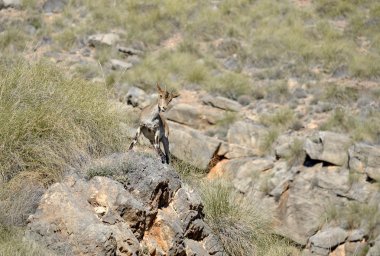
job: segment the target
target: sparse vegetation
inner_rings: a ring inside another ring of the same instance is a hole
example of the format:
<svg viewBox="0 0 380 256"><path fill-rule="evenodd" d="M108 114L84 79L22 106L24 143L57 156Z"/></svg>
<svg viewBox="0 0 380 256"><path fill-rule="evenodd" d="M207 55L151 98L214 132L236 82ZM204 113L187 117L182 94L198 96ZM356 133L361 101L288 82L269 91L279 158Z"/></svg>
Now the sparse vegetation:
<svg viewBox="0 0 380 256"><path fill-rule="evenodd" d="M53 253L32 242L23 239L23 229L19 228L12 228L12 229L4 227L0 225L0 255L5 256L53 256Z"/></svg>
<svg viewBox="0 0 380 256"><path fill-rule="evenodd" d="M273 235L271 225L271 219L260 209L253 207L253 204L249 203L239 195L223 180L218 180L214 181L207 181L202 184L201 189L201 194L205 212L206 220L217 235L229 255L298 255L298 250L288 244L280 238Z"/></svg>
<svg viewBox="0 0 380 256"><path fill-rule="evenodd" d="M261 139L259 147L262 154L266 153L271 150L271 148L274 142L275 142L279 135L279 133L278 129L274 128L272 128L268 130L268 131L262 139Z"/></svg>
<svg viewBox="0 0 380 256"><path fill-rule="evenodd" d="M374 204L365 204L358 202L354 201L350 201L343 205L329 205L326 210L326 213L324 217L326 222L334 221L336 224L344 226L349 229L354 229L361 228L367 231L371 236L376 226L380 224L380 216L378 206Z"/></svg>

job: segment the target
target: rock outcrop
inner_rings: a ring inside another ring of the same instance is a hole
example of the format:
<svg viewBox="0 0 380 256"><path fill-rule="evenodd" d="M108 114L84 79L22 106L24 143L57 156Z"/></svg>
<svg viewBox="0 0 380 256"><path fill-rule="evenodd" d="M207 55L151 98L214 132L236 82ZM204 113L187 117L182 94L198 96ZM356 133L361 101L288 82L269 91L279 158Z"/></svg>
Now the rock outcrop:
<svg viewBox="0 0 380 256"><path fill-rule="evenodd" d="M64 181L52 185L43 196L36 213L30 216L27 233L27 237L43 245L61 255L216 255L222 255L223 249L209 227L203 220L203 205L198 195L191 190L183 186L177 174L169 167L152 158L136 153L130 153L126 155L115 155L106 161L123 163L117 168L110 168L108 175L114 178L98 176L87 179L78 174L72 174L67 176Z"/></svg>

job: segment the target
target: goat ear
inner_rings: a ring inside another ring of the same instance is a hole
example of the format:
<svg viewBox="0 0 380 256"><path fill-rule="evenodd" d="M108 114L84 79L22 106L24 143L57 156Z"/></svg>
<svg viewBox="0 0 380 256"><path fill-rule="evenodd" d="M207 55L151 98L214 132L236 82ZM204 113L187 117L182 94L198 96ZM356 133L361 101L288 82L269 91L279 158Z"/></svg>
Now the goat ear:
<svg viewBox="0 0 380 256"><path fill-rule="evenodd" d="M160 86L158 82L157 82L156 86L159 93L163 93L164 92Z"/></svg>
<svg viewBox="0 0 380 256"><path fill-rule="evenodd" d="M175 98L180 96L180 94L175 92L173 93L172 91L171 96L173 98Z"/></svg>

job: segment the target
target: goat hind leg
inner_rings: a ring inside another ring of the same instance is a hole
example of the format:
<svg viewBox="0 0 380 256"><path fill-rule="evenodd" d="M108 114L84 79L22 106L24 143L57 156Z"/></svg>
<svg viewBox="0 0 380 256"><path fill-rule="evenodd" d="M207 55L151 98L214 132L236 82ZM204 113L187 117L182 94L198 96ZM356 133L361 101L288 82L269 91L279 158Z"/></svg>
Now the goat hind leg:
<svg viewBox="0 0 380 256"><path fill-rule="evenodd" d="M138 128L136 132L135 137L134 137L132 142L129 147L129 150L132 150L134 146L138 141L138 139L141 133L141 126L139 127Z"/></svg>
<svg viewBox="0 0 380 256"><path fill-rule="evenodd" d="M154 143L154 147L157 153L161 159L162 163L165 163L165 155L160 148L160 146L159 133L156 133L155 136Z"/></svg>

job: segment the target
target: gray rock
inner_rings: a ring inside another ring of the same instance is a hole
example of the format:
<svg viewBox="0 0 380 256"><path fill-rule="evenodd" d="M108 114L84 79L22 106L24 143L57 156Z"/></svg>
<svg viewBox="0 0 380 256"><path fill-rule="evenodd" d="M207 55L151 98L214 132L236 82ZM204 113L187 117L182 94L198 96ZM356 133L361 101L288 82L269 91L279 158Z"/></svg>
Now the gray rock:
<svg viewBox="0 0 380 256"><path fill-rule="evenodd" d="M203 103L218 108L231 111L235 111L237 112L241 110L242 106L236 101L220 96L216 96L216 97L209 95L205 95L202 99Z"/></svg>
<svg viewBox="0 0 380 256"><path fill-rule="evenodd" d="M347 150L352 142L350 138L344 135L331 132L318 132L313 136L305 140L304 148L307 154L311 159L323 161L336 165L340 166L344 166L348 164L348 154Z"/></svg>
<svg viewBox="0 0 380 256"><path fill-rule="evenodd" d="M236 144L227 143L223 142L220 147L218 151L218 155L228 159L240 158L247 157L253 157L258 156L260 155L260 151L256 148L252 148L246 147Z"/></svg>
<svg viewBox="0 0 380 256"><path fill-rule="evenodd" d="M210 255L207 251L202 245L202 244L196 241L190 239L186 239L185 241L186 249L186 255L189 256L206 256Z"/></svg>
<svg viewBox="0 0 380 256"><path fill-rule="evenodd" d="M167 119L178 123L187 125L197 129L209 126L210 124L214 124L225 117L223 111L205 107L183 103L179 103L174 105L165 115Z"/></svg>
<svg viewBox="0 0 380 256"><path fill-rule="evenodd" d="M380 181L380 146L375 146L367 145L362 143L358 143L353 145L349 150L350 161L349 162L349 168L354 171L363 173L364 172L372 179L377 180L375 181Z"/></svg>
<svg viewBox="0 0 380 256"><path fill-rule="evenodd" d="M351 186L350 187L349 174L349 170L345 168L337 167L332 167L324 168L324 167L319 169L315 172L314 181L315 185L319 187L327 190L331 190L333 192L338 195L343 196L347 195L348 192Z"/></svg>
<svg viewBox="0 0 380 256"><path fill-rule="evenodd" d="M352 231L351 232L348 237L347 240L347 241L351 242L355 242L363 240L367 235L368 237L368 235L364 230L360 229L356 229Z"/></svg>
<svg viewBox="0 0 380 256"><path fill-rule="evenodd" d="M300 167L299 172L293 179L289 188L281 197L278 204L277 214L281 224L278 227L278 233L291 239L301 245L306 245L309 238L317 231L324 221L321 217L325 212L327 207L332 204L341 202L342 198L338 197L330 191L315 186L315 172L322 168L322 163L311 168Z"/></svg>
<svg viewBox="0 0 380 256"><path fill-rule="evenodd" d="M236 122L230 126L227 136L228 143L232 144L236 144L242 146L253 149L254 150L258 150L260 145L260 139L266 134L266 130L263 126L243 121L238 121Z"/></svg>
<svg viewBox="0 0 380 256"><path fill-rule="evenodd" d="M239 59L238 60L237 56L231 56L224 60L223 65L227 70L236 71L242 70L241 69L241 65Z"/></svg>
<svg viewBox="0 0 380 256"><path fill-rule="evenodd" d="M223 166L224 174L231 179L236 189L243 193L247 193L250 189L254 188L258 189L259 184L258 179L261 173L272 168L273 166L273 161L269 159L241 158L243 159L233 159L226 162ZM254 186L253 182L254 182L258 185Z"/></svg>
<svg viewBox="0 0 380 256"><path fill-rule="evenodd" d="M118 42L120 38L118 34L113 33L110 33L106 34L97 34L89 36L88 40L88 44L91 46L95 47L104 46L110 46L114 45Z"/></svg>
<svg viewBox="0 0 380 256"><path fill-rule="evenodd" d="M168 121L170 129L169 142L170 140L170 150L173 155L182 160L200 169L206 169L210 163L214 155L216 155L218 149L221 144L221 141L206 136L197 130L181 125Z"/></svg>
<svg viewBox="0 0 380 256"><path fill-rule="evenodd" d="M68 1L66 0L49 0L45 1L42 8L43 8L44 12L49 13L58 13L63 11Z"/></svg>
<svg viewBox="0 0 380 256"><path fill-rule="evenodd" d="M293 93L293 94L295 97L300 99L308 97L307 96L307 95L306 91L302 88L299 87L295 89Z"/></svg>
<svg viewBox="0 0 380 256"><path fill-rule="evenodd" d="M380 236L378 236L373 242L371 247L366 255L367 256L376 256L380 255Z"/></svg>
<svg viewBox="0 0 380 256"><path fill-rule="evenodd" d="M128 104L133 106L134 107L138 107L142 108L150 104L150 99L149 95L146 94L145 91L137 87L131 86L128 90L127 95L126 93L125 99L124 101Z"/></svg>
<svg viewBox="0 0 380 256"><path fill-rule="evenodd" d="M123 61L115 59L112 59L110 60L111 64L111 68L114 70L122 70L124 71L129 69L132 68L133 65L130 63Z"/></svg>
<svg viewBox="0 0 380 256"><path fill-rule="evenodd" d="M0 0L0 9L7 8L20 8L21 6L21 1L19 0Z"/></svg>
<svg viewBox="0 0 380 256"><path fill-rule="evenodd" d="M310 238L311 248L317 247L326 249L330 249L335 247L339 245L340 244L344 243L348 235L346 231L338 227L334 227L336 228L328 228L319 232L311 237Z"/></svg>

